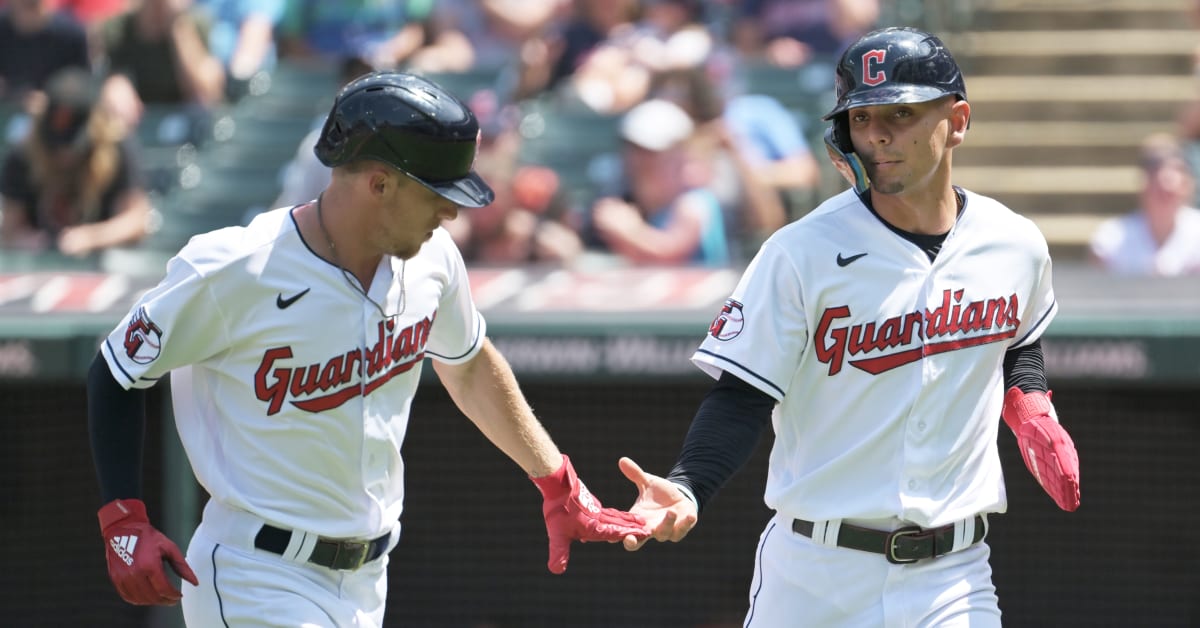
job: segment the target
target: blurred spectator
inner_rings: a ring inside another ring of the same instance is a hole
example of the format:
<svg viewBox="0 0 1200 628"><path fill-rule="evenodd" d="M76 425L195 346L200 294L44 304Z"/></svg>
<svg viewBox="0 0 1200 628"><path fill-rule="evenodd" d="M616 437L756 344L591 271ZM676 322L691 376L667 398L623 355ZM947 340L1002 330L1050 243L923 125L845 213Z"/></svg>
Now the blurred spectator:
<svg viewBox="0 0 1200 628"><path fill-rule="evenodd" d="M815 56L836 57L851 43L874 27L880 16L880 0L747 0L742 2L733 27L732 39L740 53L746 58L761 59L781 67L797 67L803 65Z"/></svg>
<svg viewBox="0 0 1200 628"><path fill-rule="evenodd" d="M99 94L97 83L86 70L70 67L54 75L47 83L47 103L33 118L33 129L24 142L12 148L0 171L0 194L3 198L3 217L0 223L0 241L5 247L27 250L56 249L65 255L84 256L107 247L135 242L144 236L151 205L139 179L140 173L132 146L122 139L122 128L105 107L97 106Z"/></svg>
<svg viewBox="0 0 1200 628"><path fill-rule="evenodd" d="M281 176L282 180L280 193L271 207L273 208L296 205L312 201L326 187L331 179L331 170L319 161L313 151L319 137L322 125L318 124L302 139L293 158L285 165Z"/></svg>
<svg viewBox="0 0 1200 628"><path fill-rule="evenodd" d="M277 34L282 55L293 60L322 63L337 62L349 57L357 57L375 69L395 69L420 60L420 53L431 47L438 48L436 52L427 53L437 58L441 67L468 68L472 60L470 48L464 37L438 33L432 19L433 3L426 0L346 0L338 3L325 0L293 0L288 2Z"/></svg>
<svg viewBox="0 0 1200 628"><path fill-rule="evenodd" d="M89 55L92 65L96 65L103 58L102 39L99 33L104 23L120 14L126 10L130 0L50 0L52 4L59 10L68 13L83 26L87 34Z"/></svg>
<svg viewBox="0 0 1200 628"><path fill-rule="evenodd" d="M595 111L603 113L620 113L647 99L656 75L699 68L711 62L714 57L725 54L705 23L705 4L699 0L641 0L636 20L621 23L609 29L605 38L597 43L578 63L566 81L573 94Z"/></svg>
<svg viewBox="0 0 1200 628"><path fill-rule="evenodd" d="M745 172L785 202L814 189L820 181L820 167L805 137L803 128L795 116L773 97L759 94L745 94L733 97L726 105L723 121L729 132L729 142L746 162ZM770 233L782 226L788 219L787 215L772 215L759 212L750 217L748 227L761 233Z"/></svg>
<svg viewBox="0 0 1200 628"><path fill-rule="evenodd" d="M1100 225L1091 239L1092 260L1112 272L1125 275L1148 275L1171 276L1200 273L1200 211L1190 205L1195 197L1195 179L1179 141L1172 135L1154 134L1142 143L1140 164L1145 180L1140 196L1140 208L1129 214L1107 220Z"/></svg>
<svg viewBox="0 0 1200 628"><path fill-rule="evenodd" d="M273 68L277 57L274 30L283 15L286 0L198 0L196 7L198 13L209 23L208 46L214 56L220 61L231 84L248 81L258 71Z"/></svg>
<svg viewBox="0 0 1200 628"><path fill-rule="evenodd" d="M296 154L283 168L281 192L271 207L275 208L306 203L315 199L331 180L331 170L317 159L314 149L325 121L325 115L321 115L318 119L314 120L312 129L299 143ZM340 85L345 85L356 78L371 71L371 67L358 57L347 57L341 64L339 73Z"/></svg>
<svg viewBox="0 0 1200 628"><path fill-rule="evenodd" d="M480 175L492 183L496 198L490 205L460 213L459 221L460 247L467 262L488 265L507 265L525 263L561 263L573 261L584 249L567 194L554 170L544 166L522 165L518 160L522 139L517 126L520 114L514 105L503 105L492 90L481 90L472 96L468 104L480 120L481 140L475 166Z"/></svg>
<svg viewBox="0 0 1200 628"><path fill-rule="evenodd" d="M469 4L456 7L453 1L443 0L434 4L434 10L422 22L423 35L421 45L399 64L412 71L427 73L443 73L464 72L474 68L480 56L474 43L462 29L462 22L478 13L478 8Z"/></svg>
<svg viewBox="0 0 1200 628"><path fill-rule="evenodd" d="M487 85L510 100L514 94L535 91L521 85L544 83L544 77L525 77L522 73L530 68L521 62L523 48L528 44L532 49L542 46L541 37L549 27L569 9L571 0L440 0L435 6L431 20L435 32L442 33L445 40L451 42L459 40L469 48L470 66L456 71L470 70L493 74ZM458 47L434 46L426 53L417 53L421 58L413 62L412 67L427 72L445 72L451 60L460 58L461 54L451 54Z"/></svg>
<svg viewBox="0 0 1200 628"><path fill-rule="evenodd" d="M117 15L125 10L128 0L57 0L55 4L59 10L68 12L86 27L100 24L104 21Z"/></svg>
<svg viewBox="0 0 1200 628"><path fill-rule="evenodd" d="M689 180L692 184L706 186L715 193L725 211L732 245L744 244L747 249L756 249L762 237L781 227L789 218L788 203L799 194L813 189L818 183L821 171L796 118L774 98L766 95L741 95L724 102L723 89L710 67L703 66L657 73L651 91L651 96L673 101L687 111L697 125L694 157L691 162Z"/></svg>
<svg viewBox="0 0 1200 628"><path fill-rule="evenodd" d="M700 66L706 62L718 46L706 23L706 3L702 0L643 0L643 11L638 24L645 36L635 43L635 58L653 71L663 71Z"/></svg>
<svg viewBox="0 0 1200 628"><path fill-rule="evenodd" d="M653 99L635 106L623 118L619 129L624 143L623 156L624 174L630 189L620 197L604 196L593 204L591 217L592 225L599 239L610 251L631 262L639 264L694 264L722 267L730 262L730 255L721 208L716 196L709 190L689 184L687 173L687 144L694 132L694 123L682 108L668 100Z"/></svg>
<svg viewBox="0 0 1200 628"><path fill-rule="evenodd" d="M6 6L0 10L0 99L19 103L32 110L43 105L38 102L46 80L58 70L69 67L90 68L87 37L83 26L69 14L56 11L50 0L9 0Z"/></svg>
<svg viewBox="0 0 1200 628"><path fill-rule="evenodd" d="M644 98L649 85L650 71L635 59L631 38L638 36L637 23L640 8L638 0L574 0L571 12L544 35L529 41L522 49L522 84L515 96L519 99L532 97L542 92L559 90L563 85L569 85L580 100L597 112L617 112L626 110Z"/></svg>
<svg viewBox="0 0 1200 628"><path fill-rule="evenodd" d="M225 73L219 60L209 52L207 24L198 18L193 9L192 0L141 0L136 7L106 22L101 30L107 72L114 81L127 81L144 104L191 104L210 107L222 101L224 95Z"/></svg>
<svg viewBox="0 0 1200 628"><path fill-rule="evenodd" d="M495 67L506 66L517 61L524 43L542 35L557 19L561 19L570 9L572 0L441 0L434 11L437 19L445 21L468 38L475 51L475 67Z"/></svg>

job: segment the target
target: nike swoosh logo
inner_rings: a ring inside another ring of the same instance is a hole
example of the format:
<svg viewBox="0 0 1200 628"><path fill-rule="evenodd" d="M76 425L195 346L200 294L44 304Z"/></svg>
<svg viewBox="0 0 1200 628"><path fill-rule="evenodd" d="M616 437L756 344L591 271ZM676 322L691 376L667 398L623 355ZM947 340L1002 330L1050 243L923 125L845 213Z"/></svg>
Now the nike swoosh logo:
<svg viewBox="0 0 1200 628"><path fill-rule="evenodd" d="M279 309L286 309L292 305L309 292L312 288L306 288L306 289L290 297L285 299L281 292L277 297L276 304Z"/></svg>
<svg viewBox="0 0 1200 628"><path fill-rule="evenodd" d="M869 253L862 253L854 255L847 257L843 257L842 254L838 253L836 261L839 267L843 267L847 266L857 260L867 255Z"/></svg>

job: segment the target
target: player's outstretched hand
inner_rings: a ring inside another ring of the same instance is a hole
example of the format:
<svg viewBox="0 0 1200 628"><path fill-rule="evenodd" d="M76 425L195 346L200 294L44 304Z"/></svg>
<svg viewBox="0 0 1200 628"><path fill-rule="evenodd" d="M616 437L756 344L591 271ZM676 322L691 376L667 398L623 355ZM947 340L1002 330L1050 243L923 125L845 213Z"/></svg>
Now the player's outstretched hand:
<svg viewBox="0 0 1200 628"><path fill-rule="evenodd" d="M645 519L650 536L639 537L631 535L624 538L623 545L628 551L635 551L639 549L651 538L660 541L678 542L683 539L696 524L698 519L697 505L673 483L661 477L645 472L638 464L628 457L624 457L619 460L619 465L624 475L638 487L639 495L629 512L639 515Z"/></svg>
<svg viewBox="0 0 1200 628"><path fill-rule="evenodd" d="M177 546L149 523L144 503L134 498L109 502L99 510L98 515L105 545L108 573L118 592L125 601L139 605L175 605L183 595L167 579L163 563L164 559L179 576L196 586L199 582Z"/></svg>
<svg viewBox="0 0 1200 628"><path fill-rule="evenodd" d="M637 515L611 508L604 508L578 477L568 456L563 455L563 463L557 471L546 476L530 478L544 497L543 509L549 541L549 559L547 565L552 574L561 574L566 570L572 541L577 540L582 542L599 541L614 543L629 538L644 538L648 535L644 519Z"/></svg>
<svg viewBox="0 0 1200 628"><path fill-rule="evenodd" d="M1002 414L1005 421L1015 434L1026 466L1046 492L1062 510L1070 512L1075 511L1080 504L1079 471L1079 460L1073 441L1067 431L1052 417L1051 393L1025 393L1015 386L1006 391Z"/></svg>

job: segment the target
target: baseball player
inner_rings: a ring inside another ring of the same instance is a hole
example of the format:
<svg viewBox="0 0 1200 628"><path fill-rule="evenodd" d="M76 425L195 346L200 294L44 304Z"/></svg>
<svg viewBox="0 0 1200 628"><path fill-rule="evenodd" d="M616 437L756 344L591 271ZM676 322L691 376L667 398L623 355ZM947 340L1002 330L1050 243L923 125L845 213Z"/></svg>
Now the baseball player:
<svg viewBox="0 0 1200 628"><path fill-rule="evenodd" d="M628 535L645 538L642 518L601 506L533 415L506 362L487 338L485 322L473 303L462 258L440 223L455 218L459 208L487 206L494 192L472 169L478 131L477 119L461 101L425 79L397 72L368 74L340 90L314 152L332 171L331 182L315 201L262 214L247 225L196 236L169 262L165 278L145 295L104 341L89 373L89 424L104 506L98 511L110 576L123 599L135 604L174 604L182 598L185 620L191 626L381 626L385 610L387 553L397 544L404 489L400 450L425 357L432 358L434 370L456 403L485 436L528 473L543 496L552 573L566 570L571 540L617 542ZM211 496L184 559L176 545L151 525L140 495L144 390L169 373L178 432L196 476ZM163 560L188 583L178 591L167 580Z"/></svg>
<svg viewBox="0 0 1200 628"><path fill-rule="evenodd" d="M836 105L827 115L829 152L853 186L771 236L757 253L692 359L717 382L696 413L676 465L665 478L650 474L626 457L620 466L641 492L631 511L644 516L657 541L679 541L690 531L707 501L746 462L768 421L775 428L764 501L775 513L760 537L745 626L1000 626L1000 614L989 567L988 515L1006 510L1005 488L996 447L1000 417L1014 430L1027 466L1059 508L1073 512L1079 505L1079 464L1072 441L1058 422L1047 386L1039 340L1056 311L1047 243L1032 223L994 200L951 185L951 157L966 135L971 112L959 66L938 37L906 27L869 32L846 50L836 68ZM635 551L647 540L630 537L624 547Z"/></svg>

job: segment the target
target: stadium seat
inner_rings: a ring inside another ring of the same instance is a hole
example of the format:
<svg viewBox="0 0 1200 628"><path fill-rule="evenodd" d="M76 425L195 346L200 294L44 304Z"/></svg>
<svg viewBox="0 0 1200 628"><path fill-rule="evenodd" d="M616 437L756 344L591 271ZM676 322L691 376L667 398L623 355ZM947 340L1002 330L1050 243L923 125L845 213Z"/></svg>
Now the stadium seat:
<svg viewBox="0 0 1200 628"><path fill-rule="evenodd" d="M620 116L597 113L580 105L547 98L525 103L519 129L523 139L518 159L521 164L548 166L558 173L564 188L568 190L572 204L577 207L586 206L593 200L598 187L605 179L606 168L615 162L619 164L620 137L618 130Z"/></svg>
<svg viewBox="0 0 1200 628"><path fill-rule="evenodd" d="M300 142L319 120L315 117L294 115L266 117L255 113L248 113L238 110L218 120L214 127L214 140L202 151L202 155L210 161L230 166L243 166L248 168L279 167L293 157Z"/></svg>
<svg viewBox="0 0 1200 628"><path fill-rule="evenodd" d="M140 152L140 159L148 190L160 194L165 194L178 184L178 173L194 160L197 150L205 145L211 137L211 125L213 113L202 109L169 105L148 105L134 133Z"/></svg>
<svg viewBox="0 0 1200 628"><path fill-rule="evenodd" d="M326 113L331 105L340 81L336 68L323 66L310 66L281 61L273 71L262 76L263 87L258 91L247 95L238 100L235 107L240 113L255 115L265 118L278 117L296 117L309 118Z"/></svg>
<svg viewBox="0 0 1200 628"><path fill-rule="evenodd" d="M805 109L818 117L828 111L823 105L833 105L833 78L834 59L814 58L799 68L783 68L763 62L747 61L738 66L736 72L738 92L750 94L765 94L777 99L788 109Z"/></svg>

